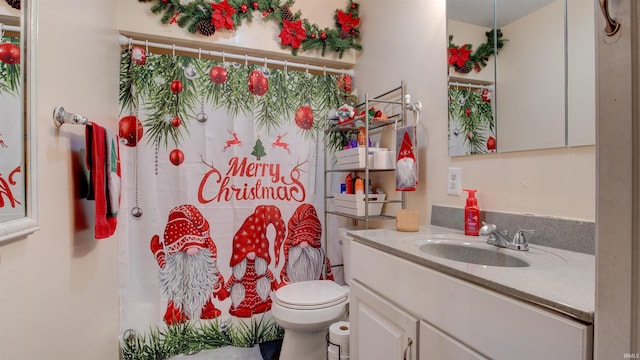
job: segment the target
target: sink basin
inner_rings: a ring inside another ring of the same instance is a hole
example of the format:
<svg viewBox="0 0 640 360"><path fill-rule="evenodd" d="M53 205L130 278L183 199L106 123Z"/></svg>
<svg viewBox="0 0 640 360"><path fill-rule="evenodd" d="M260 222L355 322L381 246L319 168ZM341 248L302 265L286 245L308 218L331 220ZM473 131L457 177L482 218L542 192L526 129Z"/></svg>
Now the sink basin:
<svg viewBox="0 0 640 360"><path fill-rule="evenodd" d="M514 251L500 248L491 245L481 246L475 245L465 242L440 240L427 242L418 247L419 251L431 255L446 259L467 263L490 266L505 267L527 267L531 265L528 262L507 252Z"/></svg>

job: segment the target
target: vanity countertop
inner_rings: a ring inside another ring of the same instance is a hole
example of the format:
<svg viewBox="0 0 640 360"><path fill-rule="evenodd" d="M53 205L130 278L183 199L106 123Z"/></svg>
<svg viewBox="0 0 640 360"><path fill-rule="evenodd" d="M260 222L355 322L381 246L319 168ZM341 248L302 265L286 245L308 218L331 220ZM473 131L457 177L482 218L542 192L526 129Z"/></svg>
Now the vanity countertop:
<svg viewBox="0 0 640 360"><path fill-rule="evenodd" d="M451 276L465 280L508 296L544 307L564 314L581 321L592 324L594 320L595 302L595 256L581 253L530 244L530 251L520 251L504 249L499 250L531 261L529 267L502 267L479 265L450 260L427 254L419 250L420 244L429 237L436 238L446 235L453 235L457 238L472 243L482 243L483 238L466 236L458 230L433 226L422 226L419 232L399 232L393 229L357 230L347 232L356 241L393 255ZM546 254L560 260L544 264L536 263L535 258L541 254Z"/></svg>

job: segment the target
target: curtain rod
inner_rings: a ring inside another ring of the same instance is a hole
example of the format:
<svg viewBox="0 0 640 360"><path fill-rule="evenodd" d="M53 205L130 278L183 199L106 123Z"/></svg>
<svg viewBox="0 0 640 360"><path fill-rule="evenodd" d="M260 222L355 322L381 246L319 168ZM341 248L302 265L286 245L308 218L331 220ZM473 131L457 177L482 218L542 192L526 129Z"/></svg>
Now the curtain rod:
<svg viewBox="0 0 640 360"><path fill-rule="evenodd" d="M222 52L210 50L206 50L180 46L173 44L169 45L169 44L138 40L133 39L120 34L120 45L123 46L134 44L149 47L149 46L164 49L175 51L187 52L221 57L225 59L232 59L277 65L282 66L286 68L291 67L309 70L321 71L328 73L346 74L351 76L355 75L353 69L340 69L293 62L270 59L266 57L259 57Z"/></svg>
<svg viewBox="0 0 640 360"><path fill-rule="evenodd" d="M18 26L7 25L2 23L0 23L0 34L2 34L6 29L6 31L17 32L21 32L21 28Z"/></svg>
<svg viewBox="0 0 640 360"><path fill-rule="evenodd" d="M453 86L465 88L476 88L483 89L494 90L494 85L482 85L467 83L453 82L449 82L449 86Z"/></svg>

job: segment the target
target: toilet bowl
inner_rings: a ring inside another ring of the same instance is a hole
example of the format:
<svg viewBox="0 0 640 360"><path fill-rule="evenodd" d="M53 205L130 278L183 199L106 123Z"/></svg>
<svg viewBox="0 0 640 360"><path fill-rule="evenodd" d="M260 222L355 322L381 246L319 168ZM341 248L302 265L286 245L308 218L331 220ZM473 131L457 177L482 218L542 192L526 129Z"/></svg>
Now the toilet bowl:
<svg viewBox="0 0 640 360"><path fill-rule="evenodd" d="M288 284L275 292L272 304L272 315L275 321L284 328L285 332L280 355L280 360L318 360L326 358L327 345L326 336L328 328L332 323L344 319L347 313L348 303L348 288L328 280L314 280Z"/></svg>
<svg viewBox="0 0 640 360"><path fill-rule="evenodd" d="M348 312L349 294L348 287L329 280L313 280L293 283L287 285L277 290L272 297L272 307L271 312L275 322L284 328L285 332L280 355L280 360L319 360L327 358L327 335L329 326L335 322L345 320ZM346 230L340 229L339 236L343 249L350 240L346 235ZM348 285L349 279L345 270L345 281ZM344 262L346 265L348 257L344 255Z"/></svg>

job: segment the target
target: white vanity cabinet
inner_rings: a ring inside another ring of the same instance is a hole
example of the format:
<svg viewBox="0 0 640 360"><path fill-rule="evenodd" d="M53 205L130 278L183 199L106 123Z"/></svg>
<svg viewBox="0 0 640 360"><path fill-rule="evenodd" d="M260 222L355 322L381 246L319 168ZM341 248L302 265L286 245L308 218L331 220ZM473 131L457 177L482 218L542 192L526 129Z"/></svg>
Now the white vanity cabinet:
<svg viewBox="0 0 640 360"><path fill-rule="evenodd" d="M412 337L411 359L533 359L592 359L592 326L555 312L496 292L374 248L357 241L352 241L351 252L352 275L350 320L352 324L350 351L352 359L402 359L402 346L407 344L407 338ZM373 355L388 351L390 355L383 357ZM417 335L412 332L417 326Z"/></svg>
<svg viewBox="0 0 640 360"><path fill-rule="evenodd" d="M355 348L350 344L350 356L354 359L376 359L395 360L416 359L416 348L418 319L364 286L357 281L353 281L350 285L350 308L351 340L355 340L357 344Z"/></svg>

